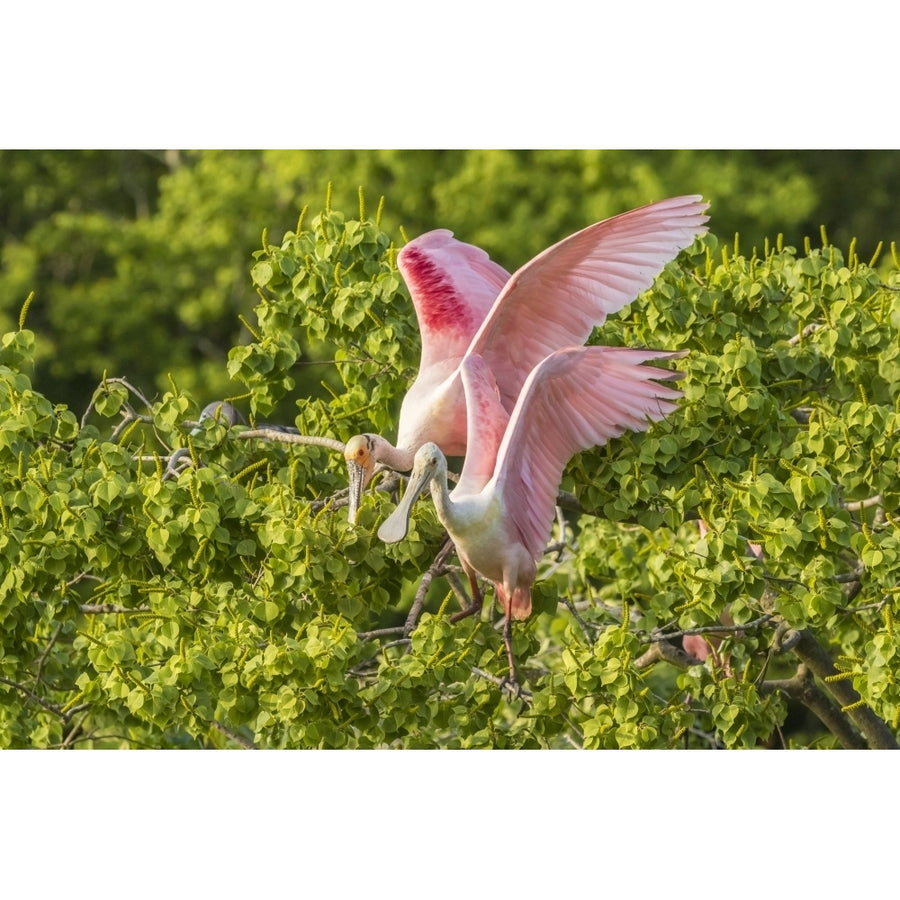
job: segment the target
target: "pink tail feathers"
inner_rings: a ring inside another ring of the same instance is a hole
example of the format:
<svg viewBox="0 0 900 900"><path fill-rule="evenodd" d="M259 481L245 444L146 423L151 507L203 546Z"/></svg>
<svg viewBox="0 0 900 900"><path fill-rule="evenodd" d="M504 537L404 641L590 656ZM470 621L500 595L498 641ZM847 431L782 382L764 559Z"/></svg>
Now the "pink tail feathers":
<svg viewBox="0 0 900 900"><path fill-rule="evenodd" d="M507 618L514 620L525 620L531 615L532 603L530 589L526 587L516 587L513 592L511 600L500 583L495 583L496 596Z"/></svg>

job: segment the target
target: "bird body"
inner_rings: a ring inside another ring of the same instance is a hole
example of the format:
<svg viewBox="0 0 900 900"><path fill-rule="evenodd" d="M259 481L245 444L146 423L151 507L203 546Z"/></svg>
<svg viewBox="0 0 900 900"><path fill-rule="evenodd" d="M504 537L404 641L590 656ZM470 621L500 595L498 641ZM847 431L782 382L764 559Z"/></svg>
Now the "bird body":
<svg viewBox="0 0 900 900"><path fill-rule="evenodd" d="M642 431L674 410L681 392L664 383L680 378L680 373L643 364L650 361L680 357L682 353L593 346L564 348L553 353L536 366L524 384L510 416L494 392L493 374L481 356L470 354L462 363L462 379L468 406L469 446L458 485L449 492L445 456L435 443L426 443L415 455L413 470L403 499L377 532L384 542L397 542L406 535L412 503L429 484L437 513L453 541L462 565L473 583L478 574L495 583L496 596L508 620L527 618L531 611L531 588L536 576L536 565L549 538L558 488L566 465L578 451L599 445L629 430Z"/></svg>
<svg viewBox="0 0 900 900"><path fill-rule="evenodd" d="M426 233L408 244L398 254L398 265L412 297L423 342L418 375L402 403L396 447L379 435L365 434L352 437L344 449L351 480L349 521L354 522L359 499L379 462L404 472L412 467L416 450L425 443L435 442L446 456L459 456L466 452L468 431L462 372L465 360L474 355L482 358L495 379L500 405L510 413L530 372L555 349L584 343L594 328L650 286L664 265L706 230L705 204L698 195L667 199L594 224L549 247L510 276L480 249L457 240L445 229Z"/></svg>

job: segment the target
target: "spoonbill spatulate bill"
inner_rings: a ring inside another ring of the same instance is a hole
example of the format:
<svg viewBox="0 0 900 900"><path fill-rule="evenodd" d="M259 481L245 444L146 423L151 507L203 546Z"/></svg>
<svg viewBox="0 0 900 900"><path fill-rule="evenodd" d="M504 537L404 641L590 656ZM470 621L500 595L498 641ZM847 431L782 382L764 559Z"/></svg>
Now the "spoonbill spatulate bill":
<svg viewBox="0 0 900 900"><path fill-rule="evenodd" d="M697 195L666 199L593 224L546 249L510 276L481 249L457 240L445 229L425 233L405 246L398 255L398 266L410 293L416 313L422 344L418 374L402 402L396 447L380 435L370 433L353 436L344 449L350 481L349 522L355 522L359 501L379 462L400 472L411 469L416 450L427 442L435 442L446 456L463 456L467 446L466 410L461 377L462 361L470 355L481 356L495 379L502 406L510 413L531 370L556 349L584 344L594 328L650 287L663 266L707 230L706 203Z"/></svg>
<svg viewBox="0 0 900 900"><path fill-rule="evenodd" d="M427 442L417 451L407 488L397 507L379 528L378 536L388 544L405 538L414 501L429 484L438 517L452 539L473 591L473 611L482 601L476 578L477 574L494 583L496 596L505 616L504 635L512 684L516 683L511 638L511 620L528 618L532 609L531 592L539 561L550 535L558 489L565 466L577 452L602 444L628 430L641 432L673 411L681 392L670 385L681 373L645 364L680 357L685 353L593 346L564 348L549 355L530 373L509 416L498 398L493 374L483 357L469 353L460 365L467 410L468 447L458 485L449 492L445 454L434 442Z"/></svg>

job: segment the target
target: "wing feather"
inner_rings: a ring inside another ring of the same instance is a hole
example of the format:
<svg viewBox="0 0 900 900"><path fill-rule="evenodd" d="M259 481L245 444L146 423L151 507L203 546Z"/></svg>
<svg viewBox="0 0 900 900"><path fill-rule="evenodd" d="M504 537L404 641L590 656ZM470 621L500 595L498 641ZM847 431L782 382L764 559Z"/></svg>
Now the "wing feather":
<svg viewBox="0 0 900 900"><path fill-rule="evenodd" d="M594 346L565 348L548 356L529 376L511 416L497 454L493 481L518 536L535 559L541 554L549 536L558 489L565 466L577 452L603 444L627 430L642 431L675 410L680 391L664 383L681 377L681 373L643 364L678 357L685 354Z"/></svg>
<svg viewBox="0 0 900 900"><path fill-rule="evenodd" d="M398 254L397 264L411 295L418 321L422 345L420 372L446 359L459 359L464 354L472 339L509 277L509 273L480 248L455 239L451 230L439 229L422 234L408 243Z"/></svg>
<svg viewBox="0 0 900 900"><path fill-rule="evenodd" d="M706 204L699 195L672 198L632 210L590 226L549 247L513 274L494 302L474 337L468 351L482 355L497 379L503 405L511 410L530 371L558 348L583 344L596 326L648 289L665 264L707 230Z"/></svg>

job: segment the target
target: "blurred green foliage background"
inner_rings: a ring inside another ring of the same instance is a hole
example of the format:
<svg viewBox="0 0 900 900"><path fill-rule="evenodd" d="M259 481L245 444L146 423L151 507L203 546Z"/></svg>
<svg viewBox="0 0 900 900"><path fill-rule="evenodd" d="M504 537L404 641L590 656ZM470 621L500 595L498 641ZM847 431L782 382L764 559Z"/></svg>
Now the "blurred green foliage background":
<svg viewBox="0 0 900 900"><path fill-rule="evenodd" d="M449 227L460 239L480 245L511 272L553 242L593 222L666 196L699 192L711 202L711 231L729 245L738 233L745 253L782 233L786 245L800 246L809 235L817 246L822 225L833 243L846 248L854 237L862 260L871 260L880 241L900 241L900 155L897 151L691 150L293 150L114 151L0 150L0 330L13 328L26 296L35 291L27 323L38 335L35 387L57 402L82 410L103 374L125 377L151 396L175 384L209 401L240 392L225 368L228 348L251 339L238 316L249 316L258 298L248 274L264 228L273 243L295 227L302 207L320 210L331 185L333 207L357 210L362 190L367 213L373 216L381 195L387 198L380 223L398 244L433 227ZM322 367L308 366L297 371L298 394L317 394Z"/></svg>

